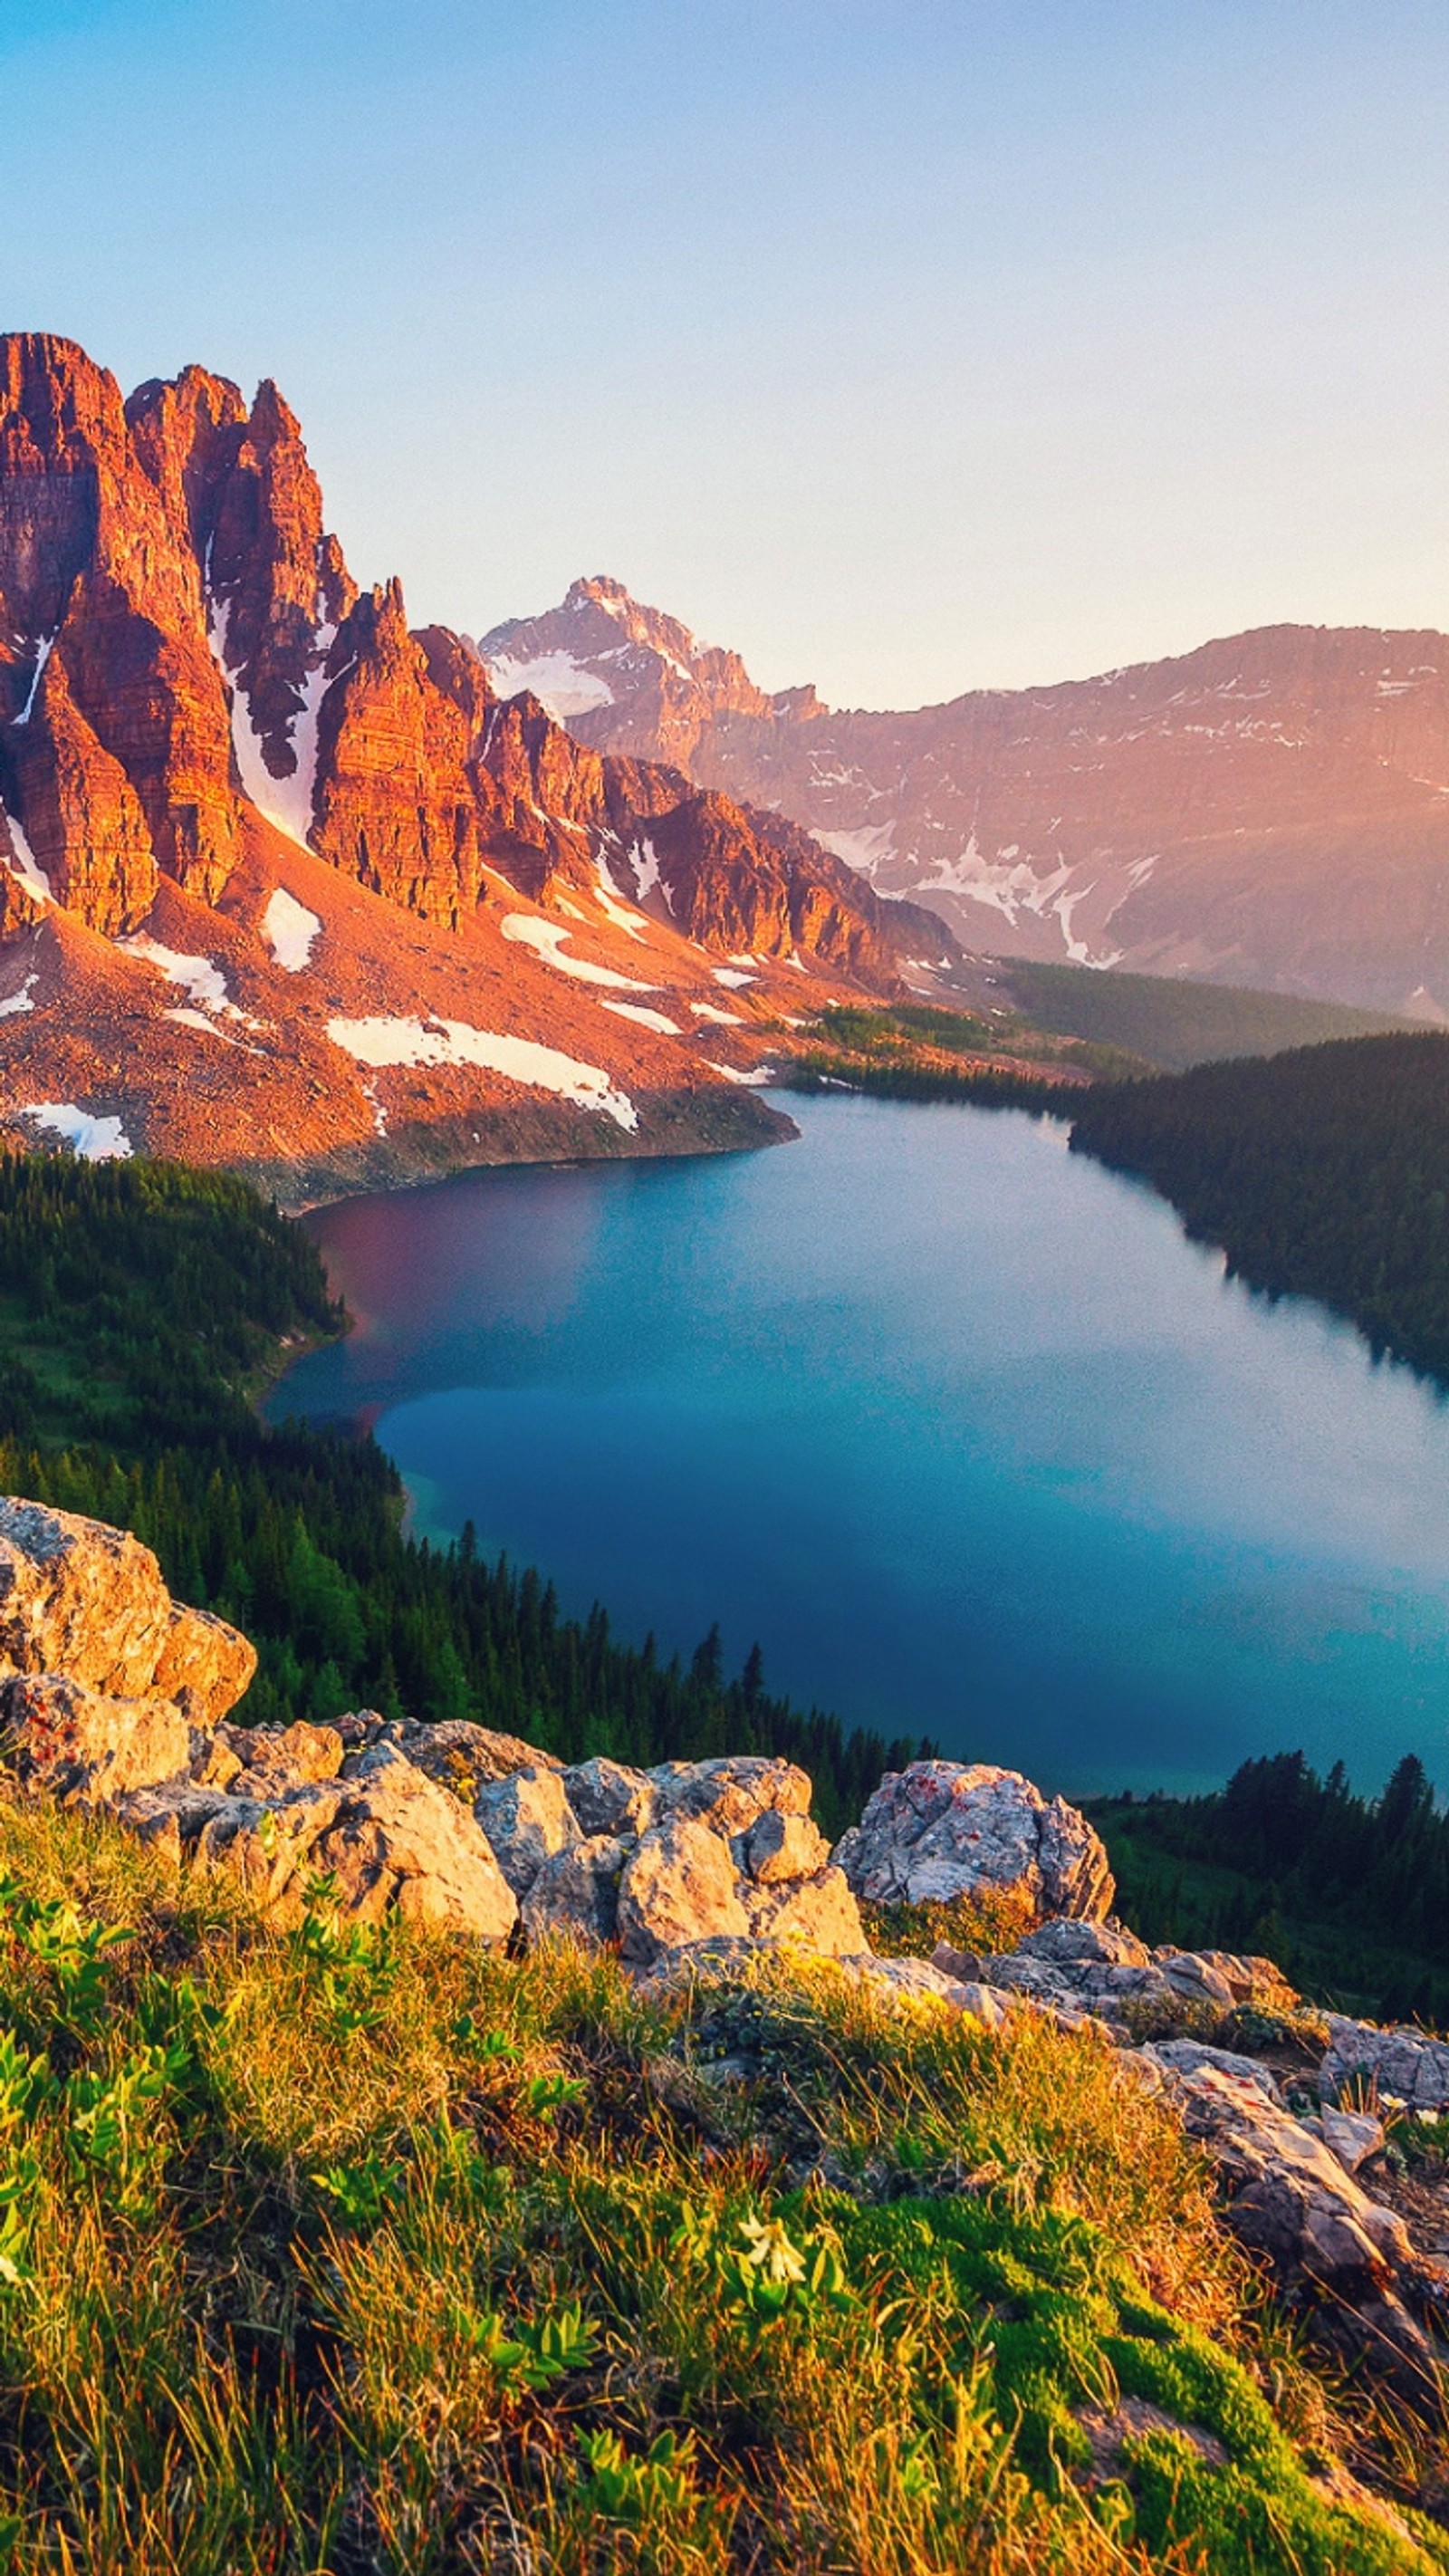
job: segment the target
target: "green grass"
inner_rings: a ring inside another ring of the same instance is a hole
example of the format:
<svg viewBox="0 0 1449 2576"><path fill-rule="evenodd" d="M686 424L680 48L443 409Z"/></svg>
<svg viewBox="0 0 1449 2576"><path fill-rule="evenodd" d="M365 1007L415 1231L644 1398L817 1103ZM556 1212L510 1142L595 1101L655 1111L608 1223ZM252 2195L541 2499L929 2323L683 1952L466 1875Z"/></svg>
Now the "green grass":
<svg viewBox="0 0 1449 2576"><path fill-rule="evenodd" d="M1279 2334L1213 2219L1204 2175L1175 2122L1097 2042L1026 2021L1007 2037L926 2012L887 2014L828 1967L761 1970L750 1983L653 2004L631 1991L614 1959L558 1949L515 1963L463 1942L337 1927L322 1888L298 1931L270 1931L225 1880L176 1876L102 1821L5 1803L0 1834L0 2570L168 2576L443 2576L459 2569L884 2576L1174 2573L1179 2576L1418 2576L1449 2564L1442 2534L1332 2501L1316 2478L1346 2423ZM1165 2419L1129 2430L1096 2483L1085 2426L1144 2396Z"/></svg>
<svg viewBox="0 0 1449 2576"><path fill-rule="evenodd" d="M1160 1071L1180 1071L1198 1063L1244 1056L1264 1056L1328 1040L1404 1031L1410 1025L1399 1015L1247 988L1057 964L1001 960L1002 992L1036 1028L1122 1050Z"/></svg>
<svg viewBox="0 0 1449 2576"><path fill-rule="evenodd" d="M791 1040L784 1050L778 1080L802 1092L834 1087L925 1103L959 1101L979 1106L1041 1108L1067 1104L1086 1081L1124 1079L1147 1069L1142 1061L1123 1052L1044 1034L1017 1014L952 1011L929 1005L902 1004L893 1006L833 1005L821 1015L804 1041Z"/></svg>

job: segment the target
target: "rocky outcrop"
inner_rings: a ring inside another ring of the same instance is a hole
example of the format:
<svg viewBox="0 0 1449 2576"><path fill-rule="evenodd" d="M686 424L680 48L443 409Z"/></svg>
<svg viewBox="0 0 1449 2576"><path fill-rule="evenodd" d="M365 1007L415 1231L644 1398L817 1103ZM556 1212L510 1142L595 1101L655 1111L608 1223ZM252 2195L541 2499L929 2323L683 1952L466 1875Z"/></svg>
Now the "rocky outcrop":
<svg viewBox="0 0 1449 2576"><path fill-rule="evenodd" d="M1168 1945L1151 1950L1120 1923L1057 1917L1024 1937L1013 1952L971 1961L971 1971L995 1986L1065 2011L1085 2011L1115 2023L1124 2012L1171 2027L1179 2018L1230 2014L1241 2006L1260 2013L1281 2015L1295 2011L1301 1999L1270 1961L1212 1951L1191 1953ZM961 1973L963 1955L942 1944L934 1954L941 1965Z"/></svg>
<svg viewBox="0 0 1449 2576"><path fill-rule="evenodd" d="M340 1912L370 1922L391 1913L498 1942L522 1919L530 1936L620 1943L626 1960L643 1967L678 1945L725 1934L833 1954L867 1949L855 1901L809 1816L810 1780L795 1765L758 1756L663 1765L648 1774L600 1759L569 1770L524 1741L465 1721L429 1726L348 1711L333 1724L250 1729L227 1720L256 1668L253 1648L224 1622L173 1602L153 1554L127 1533L18 1498L0 1499L0 1758L23 1791L101 1808L180 1865L231 1871L279 1922L297 1921L323 1877Z"/></svg>
<svg viewBox="0 0 1449 2576"><path fill-rule="evenodd" d="M624 1959L642 1970L669 1953L713 1941L785 1943L824 1957L866 1952L869 1947L854 1897L808 1814L811 1782L797 1766L767 1757L724 1757L696 1763L667 1763L646 1773L598 1759L563 1774L562 1785L582 1839L566 1842L538 1865L524 1897L523 1920L530 1933L619 1941ZM528 1868L536 1843L520 1862Z"/></svg>
<svg viewBox="0 0 1449 2576"><path fill-rule="evenodd" d="M0 1499L0 1675L56 1675L117 1699L136 1700L149 1693L174 1701L196 1723L216 1723L239 1699L255 1673L256 1655L248 1641L217 1618L172 1603L154 1554L132 1536L97 1522L14 1497Z"/></svg>
<svg viewBox="0 0 1449 2576"><path fill-rule="evenodd" d="M1059 1797L1048 1801L1023 1775L996 1767L933 1760L885 1776L855 1827L843 1837L834 1855L857 1895L878 1904L948 1902L986 1890L1018 1893L1036 1916L1104 1917L1110 1910L1115 1887L1101 1839L1083 1817Z"/></svg>
<svg viewBox="0 0 1449 2576"><path fill-rule="evenodd" d="M1327 2018L1331 2041L1318 2078L1324 2093L1334 2099L1347 2087L1359 2087L1386 2104L1437 2113L1449 2107L1449 2042L1412 2027L1383 2028L1332 2013Z"/></svg>
<svg viewBox="0 0 1449 2576"><path fill-rule="evenodd" d="M1201 2142L1214 2161L1233 2233L1269 2263L1279 2287L1294 2302L1311 2307L1351 2349L1389 2360L1410 2394L1422 2398L1437 2382L1438 2364L1429 2328L1449 2327L1449 2272L1416 2254L1402 2218L1370 2197L1326 2140L1271 2097L1262 2084L1209 2063L1193 2069L1172 2068L1166 2078L1189 2135Z"/></svg>

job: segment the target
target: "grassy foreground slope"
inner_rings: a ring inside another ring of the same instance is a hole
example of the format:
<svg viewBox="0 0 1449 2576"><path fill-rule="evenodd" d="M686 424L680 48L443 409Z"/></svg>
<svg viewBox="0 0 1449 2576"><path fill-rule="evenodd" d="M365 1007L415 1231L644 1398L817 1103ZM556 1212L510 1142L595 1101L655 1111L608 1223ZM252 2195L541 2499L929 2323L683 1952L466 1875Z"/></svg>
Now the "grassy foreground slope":
<svg viewBox="0 0 1449 2576"><path fill-rule="evenodd" d="M1381 1033L1405 1033L1408 1024L1391 1014L1254 989L1068 965L1009 959L1000 961L1001 991L1037 1029L1127 1052L1162 1071L1180 1071L1198 1063L1245 1056L1269 1056L1291 1048Z"/></svg>
<svg viewBox="0 0 1449 2576"><path fill-rule="evenodd" d="M914 1754L770 1696L753 1656L737 1681L725 1681L716 1634L704 1640L688 1668L615 1644L602 1609L581 1624L561 1618L551 1589L534 1573L480 1562L470 1542L444 1553L404 1538L398 1474L371 1438L259 1422L252 1399L288 1348L343 1327L315 1250L304 1234L229 1175L135 1161L92 1166L53 1158L0 1157L0 1486L132 1529L155 1549L176 1595L235 1621L258 1645L261 1668L240 1713L250 1723L330 1718L351 1705L425 1718L474 1717L576 1760L598 1751L641 1762L765 1748L792 1754L816 1779L821 1821L832 1836L853 1820L887 1763Z"/></svg>
<svg viewBox="0 0 1449 2576"><path fill-rule="evenodd" d="M1446 2535L1415 2515L1373 2507L1341 2472L1357 2432L1254 2299L1177 2122L1100 2041L1024 2019L998 2037L965 2020L884 2013L834 1969L760 1972L746 1989L653 2000L631 1991L614 1959L550 1950L516 1963L457 1939L337 1925L322 1886L296 1931L267 1930L229 1882L176 1873L102 1821L0 1802L0 2569L8 2576L451 2576L459 2570L670 2576L1041 2576L1423 2576L1449 2565Z"/></svg>

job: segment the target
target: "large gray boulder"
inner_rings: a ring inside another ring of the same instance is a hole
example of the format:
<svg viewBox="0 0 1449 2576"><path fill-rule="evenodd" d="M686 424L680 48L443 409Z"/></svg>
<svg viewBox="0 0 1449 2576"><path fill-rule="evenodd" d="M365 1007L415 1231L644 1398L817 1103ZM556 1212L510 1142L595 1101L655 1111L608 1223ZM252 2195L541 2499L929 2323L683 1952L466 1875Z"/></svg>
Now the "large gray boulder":
<svg viewBox="0 0 1449 2576"><path fill-rule="evenodd" d="M696 1763L674 1762L658 1766L647 1775L654 1792L654 1821L660 1823L675 1817L695 1820L728 1839L744 1835L768 1812L808 1817L812 1784L804 1770L777 1757L744 1756L714 1758Z"/></svg>
<svg viewBox="0 0 1449 2576"><path fill-rule="evenodd" d="M626 1964L641 1970L676 1948L756 1938L832 1957L868 1949L856 1899L799 1800L809 1792L808 1778L792 1766L751 1757L737 1761L669 1765L647 1777L598 1761L562 1777L579 1822L603 1815L617 1820L617 1830L597 1832L544 1858L523 1894L522 1920L529 1937L553 1935L588 1941L619 1939ZM641 1832L628 1830L628 1818L652 1817ZM483 1818L498 1842L492 1811ZM507 1870L507 1847L498 1845Z"/></svg>
<svg viewBox="0 0 1449 2576"><path fill-rule="evenodd" d="M576 1820L586 1836L625 1834L635 1836L647 1829L654 1815L655 1788L648 1774L601 1756L568 1768L563 1775L565 1792Z"/></svg>
<svg viewBox="0 0 1449 2576"><path fill-rule="evenodd" d="M857 1825L843 1836L834 1856L857 1895L879 1904L945 1902L991 1890L1018 1893L1036 1916L1103 1917L1109 1913L1115 1889L1104 1845L1086 1818L1060 1798L1048 1800L1021 1774L990 1765L936 1761L919 1762L883 1778Z"/></svg>
<svg viewBox="0 0 1449 2576"><path fill-rule="evenodd" d="M565 1939L585 1947L609 1944L617 1938L619 1922L619 1888L624 1866L633 1846L622 1837L595 1834L561 1849L542 1864L520 1906L521 1923L530 1940Z"/></svg>

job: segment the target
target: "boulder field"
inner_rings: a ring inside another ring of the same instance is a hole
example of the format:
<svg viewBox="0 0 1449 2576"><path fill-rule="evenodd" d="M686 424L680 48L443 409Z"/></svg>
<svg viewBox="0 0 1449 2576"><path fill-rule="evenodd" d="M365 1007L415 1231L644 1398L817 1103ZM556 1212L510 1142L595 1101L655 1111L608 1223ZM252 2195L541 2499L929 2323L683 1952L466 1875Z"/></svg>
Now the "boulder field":
<svg viewBox="0 0 1449 2576"><path fill-rule="evenodd" d="M356 1710L327 1723L251 1729L232 1720L257 1661L248 1640L219 1619L172 1602L154 1555L131 1535L33 1502L0 1498L0 1794L95 1809L186 1868L233 1873L273 1921L296 1924L320 1901L363 1924L390 1917L499 1945L609 1944L641 1981L747 1984L762 1962L791 1957L848 1977L891 2010L959 2013L993 2031L1020 2014L1046 2014L1115 2053L1173 2105L1214 2166L1225 2220L1289 2295L1417 2396L1432 2385L1449 2319L1449 2279L1423 2211L1396 2206L1386 2122L1449 2112L1449 2042L1313 2011L1267 1959L1148 1946L1110 1915L1114 1885L1102 1842L1084 1816L1008 1769L935 1760L887 1776L833 1853L810 1816L811 1782L797 1765L753 1754L635 1769L602 1756L571 1766L520 1739L466 1721L428 1725ZM861 1909L947 1905L1006 1894L1031 1926L1010 1950L970 1951L940 1941L932 1957L877 1955Z"/></svg>

